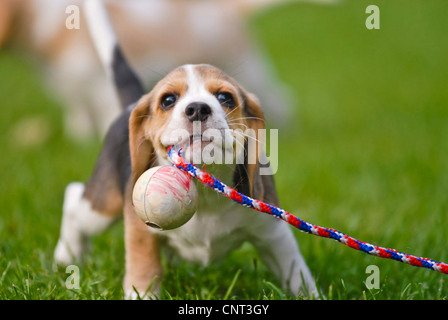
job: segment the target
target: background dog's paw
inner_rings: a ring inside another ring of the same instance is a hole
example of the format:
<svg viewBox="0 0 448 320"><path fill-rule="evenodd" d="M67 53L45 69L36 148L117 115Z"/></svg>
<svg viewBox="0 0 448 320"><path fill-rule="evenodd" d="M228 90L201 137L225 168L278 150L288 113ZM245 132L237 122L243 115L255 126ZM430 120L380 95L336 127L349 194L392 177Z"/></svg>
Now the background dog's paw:
<svg viewBox="0 0 448 320"><path fill-rule="evenodd" d="M160 298L160 289L154 290L153 291L139 292L134 288L130 290L125 290L125 299L128 300L159 300Z"/></svg>
<svg viewBox="0 0 448 320"><path fill-rule="evenodd" d="M68 247L63 240L60 239L58 242L54 252L54 261L55 261L57 265L63 266L67 266L73 263L73 255L70 251Z"/></svg>

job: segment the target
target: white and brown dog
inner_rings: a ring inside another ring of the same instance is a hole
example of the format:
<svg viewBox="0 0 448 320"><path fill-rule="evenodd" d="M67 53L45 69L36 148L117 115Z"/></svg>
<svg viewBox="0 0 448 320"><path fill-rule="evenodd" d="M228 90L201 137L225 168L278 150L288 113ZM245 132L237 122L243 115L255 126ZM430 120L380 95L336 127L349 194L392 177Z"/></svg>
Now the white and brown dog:
<svg viewBox="0 0 448 320"><path fill-rule="evenodd" d="M247 92L233 79L215 67L205 64L181 66L160 80L150 92L145 94L140 82L123 58L101 2L91 0L87 8L94 18L90 24L94 41L98 46L99 55L111 72L124 108L122 114L112 125L106 137L104 146L90 180L86 183L72 183L66 189L60 238L55 251L55 260L62 264L70 264L75 259L81 259L88 237L103 231L123 214L125 227L126 270L124 282L125 297L136 298L136 289L140 296L154 297L158 295L162 273L159 244L164 244L185 259L206 264L222 258L245 241L251 242L258 250L262 260L278 278L282 285L292 293L319 296L312 276L300 252L294 236L288 225L282 221L266 215L258 214L216 194L213 190L198 185L200 199L198 210L190 221L175 230L158 231L147 226L134 212L131 194L136 179L147 169L156 165L168 164L167 147L180 141L172 133L179 129L190 133L182 143L186 146L186 160L190 161L208 145L216 143L203 132L208 129L215 129L225 135L232 129L250 128L258 130L264 128L264 115L255 96ZM206 166L208 171L212 170L221 180L234 186L241 192L275 205L278 201L272 175L259 175L259 165L246 162L242 164ZM200 140L193 136L194 123L201 125ZM224 149L232 147L232 143L220 146Z"/></svg>
<svg viewBox="0 0 448 320"><path fill-rule="evenodd" d="M275 68L247 30L246 25L248 17L262 9L287 0L215 0L211 1L195 0L182 1L174 0L104 0L128 59L136 68L143 83L151 87L159 80L159 76L186 62L212 64L232 74L238 73L239 81L256 93L275 108L266 110L270 116L271 123L287 123L288 115L292 112L293 96L287 85L276 75ZM103 137L108 128L119 113L120 107L113 88L102 70L88 34L82 9L79 16L79 29L67 29L66 20L71 21L66 9L75 6L82 8L83 0L0 0L0 48L8 44L23 49L34 57L53 93L60 99L66 109L64 116L66 133L72 138L79 139L91 138L98 133ZM87 86L85 79L90 79Z"/></svg>

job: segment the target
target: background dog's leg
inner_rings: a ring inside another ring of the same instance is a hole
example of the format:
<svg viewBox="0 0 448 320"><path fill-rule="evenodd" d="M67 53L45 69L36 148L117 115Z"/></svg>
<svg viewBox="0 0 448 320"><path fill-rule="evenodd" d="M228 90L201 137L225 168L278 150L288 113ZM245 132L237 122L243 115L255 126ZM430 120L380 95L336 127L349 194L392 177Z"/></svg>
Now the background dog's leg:
<svg viewBox="0 0 448 320"><path fill-rule="evenodd" d="M68 265L74 262L82 262L82 256L87 246L89 237L93 235L101 232L108 228L116 219L116 217L104 214L105 213L93 209L91 203L84 195L85 187L83 183L76 182L68 185L66 189L63 208L63 213L60 236L54 254L55 262L62 265Z"/></svg>
<svg viewBox="0 0 448 320"><path fill-rule="evenodd" d="M130 299L145 298L155 298L159 294L162 275L163 272L160 260L158 238L140 219L135 213L129 199L125 207L124 217L125 229L126 265L126 272L124 280L124 284L125 298Z"/></svg>
<svg viewBox="0 0 448 320"><path fill-rule="evenodd" d="M280 280L284 288L291 291L295 295L301 294L306 297L314 296L317 299L319 296L314 279L305 261L300 252L297 242L292 231L285 222L266 216L267 219L259 219L265 224L253 230L252 238L252 242L258 250L262 260L266 265ZM270 219L274 221L266 221Z"/></svg>

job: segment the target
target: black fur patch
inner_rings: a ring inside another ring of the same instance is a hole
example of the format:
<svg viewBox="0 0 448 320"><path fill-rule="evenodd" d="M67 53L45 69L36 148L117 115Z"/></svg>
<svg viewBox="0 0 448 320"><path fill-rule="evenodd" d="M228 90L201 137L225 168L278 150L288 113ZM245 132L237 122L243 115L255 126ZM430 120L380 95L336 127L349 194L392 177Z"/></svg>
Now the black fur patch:
<svg viewBox="0 0 448 320"><path fill-rule="evenodd" d="M117 44L114 49L113 56L112 67L113 77L115 85L122 108L126 108L126 107L135 102L145 93L142 84L140 80L136 74L129 65L126 60L121 51L119 46Z"/></svg>

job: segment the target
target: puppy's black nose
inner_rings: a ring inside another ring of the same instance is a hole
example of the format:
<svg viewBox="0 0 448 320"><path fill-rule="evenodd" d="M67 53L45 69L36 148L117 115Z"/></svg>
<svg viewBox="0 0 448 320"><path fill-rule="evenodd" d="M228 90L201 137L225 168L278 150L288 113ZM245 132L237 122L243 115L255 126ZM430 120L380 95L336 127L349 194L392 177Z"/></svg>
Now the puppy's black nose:
<svg viewBox="0 0 448 320"><path fill-rule="evenodd" d="M211 113L212 111L209 105L199 102L193 102L188 105L185 110L185 113L190 122L197 121L205 121Z"/></svg>

